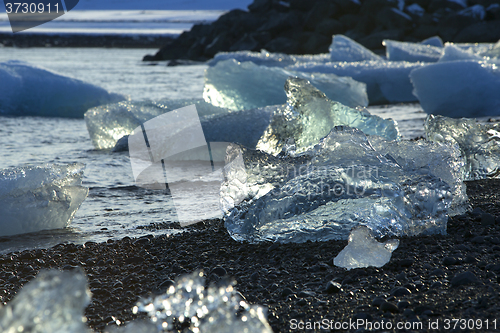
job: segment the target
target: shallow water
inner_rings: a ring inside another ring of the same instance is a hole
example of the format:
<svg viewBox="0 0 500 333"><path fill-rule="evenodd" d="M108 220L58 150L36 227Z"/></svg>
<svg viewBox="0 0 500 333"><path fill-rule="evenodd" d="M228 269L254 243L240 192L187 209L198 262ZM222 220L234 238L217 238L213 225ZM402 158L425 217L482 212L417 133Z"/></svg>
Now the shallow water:
<svg viewBox="0 0 500 333"><path fill-rule="evenodd" d="M0 253L28 248L46 247L68 241L79 243L90 241L105 241L110 238L135 237L151 233L180 232L168 228L169 224L177 220L175 208L169 195L164 191L142 189L135 186L128 154L94 150L83 119L70 119L27 117L0 117L0 168L4 168L31 164L80 162L86 164L83 184L90 188L89 195L77 213L70 227L64 230L46 231L33 234L0 238ZM169 67L162 63L153 66L140 61L144 55L156 51L149 49L56 48L0 48L0 62L12 59L26 61L100 86L111 91L127 94L131 99L188 98L202 98L204 65ZM398 121L401 132L406 139L422 136L425 115L418 104L369 107L370 112L386 118L390 117ZM207 200L198 193L186 192L181 194L181 199L186 206L192 203L190 213L197 217L213 217L218 216L216 199ZM196 165L178 164L175 170L181 178L189 165L189 175ZM192 180L205 182L207 186L218 179L205 178ZM207 210L215 213L203 215Z"/></svg>

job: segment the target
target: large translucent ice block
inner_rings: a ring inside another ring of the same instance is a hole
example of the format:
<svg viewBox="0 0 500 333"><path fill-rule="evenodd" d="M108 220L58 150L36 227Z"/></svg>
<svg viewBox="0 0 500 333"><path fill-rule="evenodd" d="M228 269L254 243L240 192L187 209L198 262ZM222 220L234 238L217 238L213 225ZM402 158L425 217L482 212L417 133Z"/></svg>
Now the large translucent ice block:
<svg viewBox="0 0 500 333"><path fill-rule="evenodd" d="M85 275L81 270L71 271L64 271L52 270L40 272L35 279L24 286L11 302L0 308L0 328L2 332L30 332L43 333L47 332L56 333L91 333L85 322L84 312L86 307L90 302L90 293Z"/></svg>
<svg viewBox="0 0 500 333"><path fill-rule="evenodd" d="M307 81L299 78L289 77L285 85L285 91L288 99L286 104L276 109L269 126L258 143L257 148L274 155L279 154L289 138L293 138L298 151L316 143L330 132L332 128L336 126L345 125L357 128L370 135L378 135L390 140L399 139L399 133L396 122L391 119L384 119L370 114L364 109L353 109L342 104L331 100Z"/></svg>
<svg viewBox="0 0 500 333"><path fill-rule="evenodd" d="M90 110L85 114L86 123L92 142L97 149L104 149L113 148L120 138L129 135L139 126L149 120L176 109L190 105L196 105L207 142L236 142L251 148L255 147L260 137L268 125L270 117L276 107L269 107L241 112L230 112L229 110L216 107L201 100L165 100L156 102L149 101L143 102L139 101L125 102L98 107Z"/></svg>
<svg viewBox="0 0 500 333"><path fill-rule="evenodd" d="M355 62L368 60L379 61L383 61L385 60L360 44L349 38L343 35L334 35L333 38L332 43L329 48L330 52L331 62Z"/></svg>
<svg viewBox="0 0 500 333"><path fill-rule="evenodd" d="M77 79L64 76L24 62L11 60L0 64L0 115L21 116L60 117L82 118L84 113L90 108L100 105L122 101L126 97L122 95L108 92L104 89Z"/></svg>
<svg viewBox="0 0 500 333"><path fill-rule="evenodd" d="M384 61L362 61L358 62L343 62L317 63L306 63L293 65L285 68L294 71L314 73L331 73L343 77L351 77L356 81L365 83L367 86L367 91L370 105L410 102L414 102L418 100L413 94L413 86L409 79L409 75L412 70L423 67L426 63L416 62L406 62L400 61L396 62Z"/></svg>
<svg viewBox="0 0 500 333"><path fill-rule="evenodd" d="M377 237L387 235L396 236L446 232L447 212L452 202L453 192L447 183L430 173L429 169L413 166L409 161L402 166L389 154L383 155L373 147L365 134L357 129L346 127L336 127L318 144L300 154L284 154L277 157L258 151L249 150L236 146L229 146L221 191L221 206L225 213L225 225L233 239L254 242L266 240L288 242L318 241L336 239L346 239L353 228L363 224L371 229Z"/></svg>
<svg viewBox="0 0 500 333"><path fill-rule="evenodd" d="M186 331L205 333L230 333L237 332L260 333L273 333L268 323L265 309L257 305L249 305L243 301L234 287L235 282L217 286L211 285L205 289L205 279L202 272L195 272L190 275L186 275L176 280L175 284L169 288L165 294L151 298L140 300L133 310L134 313L143 312L147 313L159 332L174 332L174 320L181 322L186 322ZM122 332L131 332L125 327Z"/></svg>
<svg viewBox="0 0 500 333"><path fill-rule="evenodd" d="M464 180L474 180L490 178L500 178L500 124L480 124L474 119L468 119L466 118L458 119L429 115L427 118L424 126L427 139L431 141L456 144L459 146L465 159L465 167Z"/></svg>
<svg viewBox="0 0 500 333"><path fill-rule="evenodd" d="M444 48L418 43L404 42L389 40L384 40L383 44L386 48L386 56L389 61L427 62L434 62L438 61L442 54Z"/></svg>
<svg viewBox="0 0 500 333"><path fill-rule="evenodd" d="M389 262L393 252L399 245L399 240L390 240L384 243L378 242L373 236L369 228L363 227L355 228L350 234L348 240L348 244L334 259L334 265L348 269L360 268L373 266L374 267L382 267L388 262Z"/></svg>
<svg viewBox="0 0 500 333"><path fill-rule="evenodd" d="M286 96L282 88L288 76L296 76L310 81L312 85L324 92L329 98L349 106L365 106L369 103L366 91L366 85L347 77L339 77L334 74L310 73L302 73L294 71L289 71L282 68L259 66L250 61L241 63L234 60L225 60L205 70L205 84L203 96L206 101L216 106L233 110L242 110L286 103Z"/></svg>
<svg viewBox="0 0 500 333"><path fill-rule="evenodd" d="M440 62L412 70L409 76L414 87L414 93L418 98L424 111L429 114L438 114L450 117L475 117L500 115L500 69L495 64L473 60Z"/></svg>
<svg viewBox="0 0 500 333"><path fill-rule="evenodd" d="M80 164L72 164L68 165L55 165L20 167L0 170L0 235L2 236L34 232L42 230L64 228L68 226L77 210L88 194L88 189L81 186L84 166Z"/></svg>

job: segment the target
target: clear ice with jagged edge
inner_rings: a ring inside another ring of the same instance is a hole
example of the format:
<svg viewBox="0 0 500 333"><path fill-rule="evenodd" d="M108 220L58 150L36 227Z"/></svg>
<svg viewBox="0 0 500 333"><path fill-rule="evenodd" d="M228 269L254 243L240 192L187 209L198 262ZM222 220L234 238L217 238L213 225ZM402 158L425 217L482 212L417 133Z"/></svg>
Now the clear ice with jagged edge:
<svg viewBox="0 0 500 333"><path fill-rule="evenodd" d="M239 110L250 109L286 103L286 96L282 88L288 77L294 76L309 80L311 84L326 94L330 99L352 107L368 105L368 97L366 91L366 85L347 77L339 77L334 74L312 73L305 73L287 70L279 67L273 67L259 66L252 62L238 62L233 59L218 62L215 66L207 68L205 74L205 83L203 95L205 101L213 105L232 110Z"/></svg>
<svg viewBox="0 0 500 333"><path fill-rule="evenodd" d="M361 226L351 231L348 240L348 244L334 259L334 265L348 269L360 268L372 266L375 267L382 267L390 260L392 253L399 246L399 240L389 240L383 243L377 241L368 228Z"/></svg>
<svg viewBox="0 0 500 333"><path fill-rule="evenodd" d="M88 194L88 188L81 186L84 165L76 163L67 165L48 165L19 167L0 170L0 236L5 236L39 231L44 230L64 228L69 225L74 215Z"/></svg>
<svg viewBox="0 0 500 333"><path fill-rule="evenodd" d="M271 119L269 126L257 144L258 149L274 155L280 153L287 140L293 139L295 143L297 152L314 144L327 135L333 127L345 125L357 128L370 135L377 135L390 140L396 140L400 137L396 122L391 119L385 119L372 115L364 109L353 109L329 99L319 90L312 85L306 80L290 76L285 83L285 92L288 99L286 104L276 109Z"/></svg>
<svg viewBox="0 0 500 333"><path fill-rule="evenodd" d="M90 302L91 296L84 273L80 269L75 271L63 271L53 270L40 272L35 279L26 284L13 299L5 305L0 307L0 330L5 333L23 332L42 333L90 333L84 315L85 308Z"/></svg>
<svg viewBox="0 0 500 333"><path fill-rule="evenodd" d="M376 237L414 235L425 233L445 233L449 210L454 200L454 194L460 196L464 189L456 185L457 179L451 179L451 185L431 172L434 159L443 159L442 167L451 169L442 173L450 177L460 172L460 164L464 162L454 152L449 156L450 150L431 150L418 153L418 147L401 156L405 147L396 142L396 149L389 142L377 141L384 149L374 147L367 136L359 130L345 126L335 128L317 144L297 154L293 139L287 142L281 154L275 156L259 151L246 149L235 145L229 146L221 191L221 207L225 214L225 226L235 240L254 242L264 241L301 242L309 240L322 241L334 239L346 239L354 227L365 225L373 231ZM466 196L455 200L457 205L467 205ZM461 207L455 207L455 211L460 211Z"/></svg>
<svg viewBox="0 0 500 333"><path fill-rule="evenodd" d="M182 276L162 295L142 300L131 310L135 313L146 312L150 319L134 320L122 326L108 328L105 332L143 333L177 332L173 324L174 317L179 322L187 322L182 332L215 333L231 333L236 332L259 333L273 333L267 321L266 309L258 305L248 305L239 295L234 286L234 282L211 285L206 289L203 272L195 272L189 275ZM81 269L69 271L52 270L40 272L34 280L25 285L13 299L5 305L0 307L0 330L5 333L25 332L40 333L93 333L86 325L85 309L90 302L91 296L85 274Z"/></svg>
<svg viewBox="0 0 500 333"><path fill-rule="evenodd" d="M476 180L490 178L500 178L500 124L496 123L490 123L482 124L473 119L464 118L458 119L435 115L429 115L426 120L424 126L426 136L429 141L448 143L456 144L460 149L465 159L465 168L463 180Z"/></svg>

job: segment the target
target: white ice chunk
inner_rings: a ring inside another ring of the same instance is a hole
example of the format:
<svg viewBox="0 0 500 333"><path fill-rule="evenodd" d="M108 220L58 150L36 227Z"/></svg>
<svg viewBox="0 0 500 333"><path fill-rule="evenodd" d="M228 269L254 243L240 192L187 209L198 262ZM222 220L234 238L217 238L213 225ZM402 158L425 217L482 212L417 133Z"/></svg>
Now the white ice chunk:
<svg viewBox="0 0 500 333"><path fill-rule="evenodd" d="M81 186L84 165L76 163L68 165L52 165L23 167L0 170L0 236L19 234L51 229L65 228L69 225L75 213L88 194L88 189Z"/></svg>
<svg viewBox="0 0 500 333"><path fill-rule="evenodd" d="M438 47L443 47L444 45L442 39L438 36L433 36L422 41L420 44L433 46Z"/></svg>
<svg viewBox="0 0 500 333"><path fill-rule="evenodd" d="M442 55L439 60L439 62L443 62L463 60L471 60L480 61L487 60L482 57L469 51L470 50L465 50L453 44L448 43L444 48Z"/></svg>
<svg viewBox="0 0 500 333"><path fill-rule="evenodd" d="M475 180L489 178L500 178L500 124L480 124L474 119L468 119L466 118L458 119L429 115L427 118L424 126L427 139L432 141L455 144L459 146L465 159L465 165L464 180Z"/></svg>
<svg viewBox="0 0 500 333"><path fill-rule="evenodd" d="M379 135L391 140L399 140L399 133L396 122L391 119L385 119L372 115L365 109L353 109L331 100L307 81L299 78L289 77L285 85L285 91L288 98L287 103L277 108L271 119L269 126L257 144L257 148L268 153L275 155L279 154L288 140L292 138L295 143L297 153L316 143L330 132L333 127L345 125L357 128L370 135Z"/></svg>
<svg viewBox="0 0 500 333"><path fill-rule="evenodd" d="M492 58L500 58L500 39L492 48L482 53L481 55L484 56ZM498 5L496 6L500 7L500 5Z"/></svg>
<svg viewBox="0 0 500 333"><path fill-rule="evenodd" d="M339 77L334 74L310 73L303 73L276 67L259 66L250 61L241 63L234 60L220 61L214 66L206 69L205 78L205 85L203 95L205 101L219 107L235 110L251 109L265 106L282 104L287 100L283 89L286 79L290 76L296 76L310 81L312 85L324 92L331 99L352 107L368 105L368 98L366 92L366 85L347 77Z"/></svg>
<svg viewBox="0 0 500 333"><path fill-rule="evenodd" d="M300 154L293 154L293 144L289 145L287 152L276 157L262 152L242 148L234 145L229 147L221 190L221 206L225 212L225 226L234 239L252 242L269 241L291 242L320 241L335 239L346 239L351 229L360 225L368 226L379 237L387 235L393 236L414 235L425 233L446 233L447 211L452 202L453 193L449 185L438 177L431 174L429 168L421 167L409 157L397 156L405 162L400 165L390 153L384 155L373 147L365 134L358 130L348 127L336 127L318 144ZM449 158L435 154L435 158Z"/></svg>
<svg viewBox="0 0 500 333"><path fill-rule="evenodd" d="M60 75L56 73L24 62L14 60L0 63L0 115L21 116L62 117L82 118L84 113L90 108L100 105L117 102L126 99L123 95L108 92L104 89L80 80Z"/></svg>
<svg viewBox="0 0 500 333"><path fill-rule="evenodd" d="M360 44L349 38L343 35L334 35L332 43L329 48L332 62L342 61L351 62L355 62L367 60L378 61L383 61L383 58L377 55L370 50L366 48Z"/></svg>
<svg viewBox="0 0 500 333"><path fill-rule="evenodd" d="M379 61L363 61L359 62L334 62L317 64L316 63L297 64L286 68L295 71L315 73L332 73L344 77L350 77L359 82L364 82L367 86L367 91L370 105L382 104L414 102L418 99L412 94L413 88L409 78L409 73L414 69L422 67L426 65L426 63Z"/></svg>
<svg viewBox="0 0 500 333"><path fill-rule="evenodd" d="M0 308L0 330L5 333L23 332L42 333L91 333L85 322L84 312L86 307L90 302L90 293L84 273L80 269L75 271L63 271L53 270L40 272L35 279L24 286L11 302Z"/></svg>
<svg viewBox="0 0 500 333"><path fill-rule="evenodd" d="M442 48L424 44L416 43L394 41L392 40L384 40L383 44L386 48L386 55L387 59L391 61L428 62L434 62L438 61L442 54Z"/></svg>
<svg viewBox="0 0 500 333"><path fill-rule="evenodd" d="M376 240L369 229L365 227L358 227L353 230L349 236L348 244L334 259L334 265L348 269L368 267L381 267L390 261L393 252L399 245L399 240L389 240L384 243L381 243Z"/></svg>
<svg viewBox="0 0 500 333"><path fill-rule="evenodd" d="M418 98L422 107L426 113L444 115L450 117L475 117L500 115L500 69L494 64L472 60L440 62L423 67L414 69L409 75L415 89L414 93Z"/></svg>
<svg viewBox="0 0 500 333"><path fill-rule="evenodd" d="M146 312L157 327L157 332L174 332L174 319L183 322L189 319L190 322L185 331L205 333L231 333L236 332L259 333L273 333L268 323L265 309L257 305L249 305L243 301L234 287L234 282L224 285L217 286L211 285L205 289L205 279L202 272L195 272L190 275L184 276L176 280L175 285L171 286L165 294L139 301L133 309L133 313ZM121 332L135 332L127 329L128 324Z"/></svg>

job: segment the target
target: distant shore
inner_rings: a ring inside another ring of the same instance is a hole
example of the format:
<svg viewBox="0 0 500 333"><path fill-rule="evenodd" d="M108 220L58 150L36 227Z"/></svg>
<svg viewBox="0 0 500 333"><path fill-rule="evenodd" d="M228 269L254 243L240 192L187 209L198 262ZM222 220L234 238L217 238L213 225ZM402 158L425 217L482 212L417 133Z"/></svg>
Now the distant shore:
<svg viewBox="0 0 500 333"><path fill-rule="evenodd" d="M161 35L125 35L77 34L56 34L26 33L17 34L7 33L0 33L0 47L20 47L24 48L29 47L94 47L117 48L158 48L172 41L176 37Z"/></svg>

